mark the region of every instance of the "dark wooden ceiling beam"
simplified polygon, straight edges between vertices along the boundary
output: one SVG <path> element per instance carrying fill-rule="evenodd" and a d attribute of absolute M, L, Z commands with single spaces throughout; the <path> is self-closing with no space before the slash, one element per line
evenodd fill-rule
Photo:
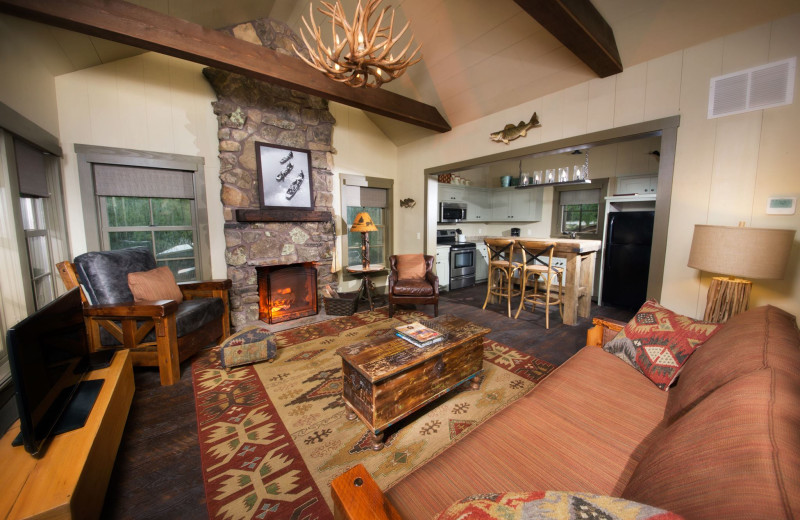
<path fill-rule="evenodd" d="M 589 0 L 516 0 L 514 1 L 569 49 L 601 78 L 620 73 L 623 69 L 613 33 L 613 30 Z"/>
<path fill-rule="evenodd" d="M 331 80 L 294 57 L 281 54 L 264 47 L 237 39 L 224 33 L 119 0 L 0 0 L 0 11 L 12 15 L 203 64 L 283 86 L 439 132 L 449 131 L 451 127 L 436 108 L 386 90 L 367 88 L 353 88 Z"/>

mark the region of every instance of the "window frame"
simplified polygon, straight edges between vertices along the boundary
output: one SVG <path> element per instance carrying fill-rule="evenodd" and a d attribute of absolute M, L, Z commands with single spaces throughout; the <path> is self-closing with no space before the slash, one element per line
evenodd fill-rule
<path fill-rule="evenodd" d="M 13 392 L 6 392 L 11 383 L 5 342 L 6 330 L 35 310 L 35 305 L 26 237 L 23 229 L 14 141 L 21 138 L 50 156 L 45 159 L 48 179 L 48 187 L 54 195 L 44 209 L 46 215 L 54 215 L 61 220 L 48 230 L 48 245 L 52 251 L 58 241 L 58 255 L 53 260 L 70 254 L 63 200 L 61 160 L 63 154 L 57 138 L 0 101 L 0 194 L 4 195 L 0 205 L 2 216 L 0 223 L 1 233 L 10 245 L 16 244 L 16 250 L 7 247 L 0 255 L 0 288 L 0 367 L 0 428 L 9 425 L 11 417 L 7 415 L 6 396 L 13 397 Z"/>
<path fill-rule="evenodd" d="M 388 270 L 389 257 L 394 254 L 393 247 L 393 235 L 394 231 L 393 218 L 393 187 L 394 181 L 390 179 L 348 174 L 340 174 L 339 204 L 342 217 L 341 222 L 342 228 L 339 232 L 341 239 L 341 249 L 338 254 L 344 273 L 344 280 L 348 281 L 357 279 L 345 270 L 348 265 L 348 252 L 350 248 L 349 239 L 349 229 L 350 225 L 347 221 L 347 208 L 342 196 L 342 187 L 347 186 L 386 189 L 386 206 L 384 210 L 384 228 L 385 266 Z"/>
<path fill-rule="evenodd" d="M 562 232 L 563 226 L 563 218 L 564 212 L 560 203 L 560 195 L 565 192 L 582 190 L 599 189 L 600 193 L 598 203 L 598 214 L 597 233 L 578 232 L 577 236 L 583 239 L 600 240 L 604 237 L 605 199 L 608 193 L 608 188 L 609 182 L 608 178 L 600 178 L 598 179 L 591 179 L 591 183 L 561 186 L 553 186 L 552 214 L 551 223 L 551 230 L 550 234 L 552 238 L 562 238 L 569 235 L 569 233 Z"/>
<path fill-rule="evenodd" d="M 45 200 L 39 197 L 20 196 L 20 208 L 23 209 L 24 204 L 24 200 L 31 200 L 34 205 L 32 215 L 34 227 L 30 229 L 26 228 L 24 222 L 26 218 L 22 218 L 22 228 L 25 239 L 28 255 L 28 264 L 30 269 L 31 287 L 35 307 L 37 310 L 57 297 L 59 293 L 55 283 L 55 273 L 52 247 L 50 241 L 50 229 L 45 208 Z M 31 263 L 32 254 L 31 247 L 31 239 L 40 237 L 44 238 L 44 242 L 46 253 L 48 270 L 44 273 L 36 274 Z M 48 284 L 50 291 L 50 298 L 46 301 L 39 301 L 37 286 L 37 282 L 46 278 L 49 278 Z"/>
<path fill-rule="evenodd" d="M 388 265 L 388 256 L 386 246 L 389 228 L 386 222 L 387 218 L 387 208 L 380 208 L 369 206 L 347 206 L 342 208 L 345 215 L 344 221 L 346 226 L 345 232 L 347 247 L 343 254 L 347 265 L 355 265 L 349 264 L 350 252 L 357 251 L 360 259 L 361 243 L 361 233 L 355 232 L 351 232 L 349 229 L 352 223 L 348 217 L 348 209 L 352 207 L 357 208 L 361 211 L 369 209 L 375 209 L 382 210 L 382 216 L 380 224 L 373 220 L 378 231 L 374 232 L 369 232 L 370 238 L 370 252 L 375 246 L 374 241 L 371 237 L 380 232 L 383 238 L 383 243 L 378 246 L 382 248 L 384 253 L 381 262 L 372 262 L 371 258 L 369 263 Z M 358 235 L 358 240 L 354 243 L 350 243 L 350 239 L 351 235 Z"/>
<path fill-rule="evenodd" d="M 183 199 L 190 201 L 190 208 L 191 224 L 180 226 L 160 226 L 153 224 L 154 211 L 153 204 L 154 197 L 147 198 L 151 225 L 129 226 L 111 226 L 108 221 L 107 200 L 109 196 L 98 196 L 102 250 L 111 250 L 111 233 L 120 232 L 145 232 L 151 234 L 151 243 L 153 247 L 153 254 L 159 267 L 165 265 L 170 261 L 192 259 L 195 266 L 195 274 L 202 273 L 198 268 L 201 254 L 198 247 L 193 247 L 193 256 L 189 256 L 159 260 L 157 256 L 155 233 L 171 231 L 191 231 L 193 236 L 193 244 L 198 244 L 198 238 L 196 206 L 194 199 Z M 173 272 L 177 281 L 191 281 L 204 279 L 194 275 L 190 280 L 181 280 L 179 273 Z"/>
<path fill-rule="evenodd" d="M 579 225 L 578 223 L 579 230 L 574 232 L 578 235 L 585 235 L 594 234 L 580 229 L 585 215 L 588 216 L 588 210 L 583 206 L 597 206 L 594 216 L 595 220 L 595 230 L 600 225 L 599 220 L 600 208 L 599 200 L 597 203 L 585 204 L 576 204 L 560 205 L 561 209 L 561 219 L 560 232 L 563 234 L 569 234 L 573 232 L 564 229 L 566 224 L 566 213 L 573 211 L 577 211 L 579 215 Z M 568 209 L 570 208 L 577 208 L 575 209 Z"/>
<path fill-rule="evenodd" d="M 199 157 L 166 153 L 144 151 L 78 144 L 74 146 L 77 159 L 82 202 L 84 209 L 84 222 L 87 250 L 104 250 L 108 243 L 108 237 L 104 235 L 104 228 L 101 218 L 105 214 L 101 202 L 102 197 L 95 195 L 93 164 L 101 164 L 188 171 L 192 173 L 194 188 L 194 198 L 192 202 L 192 216 L 196 237 L 195 253 L 197 270 L 195 279 L 200 280 L 211 278 L 211 256 L 204 168 L 205 158 Z"/>

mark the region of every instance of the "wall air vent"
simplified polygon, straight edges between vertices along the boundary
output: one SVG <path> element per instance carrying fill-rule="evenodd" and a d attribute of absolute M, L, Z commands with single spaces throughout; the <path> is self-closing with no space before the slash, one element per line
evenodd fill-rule
<path fill-rule="evenodd" d="M 796 63 L 796 57 L 716 77 L 711 79 L 708 112 L 708 119 L 734 114 L 791 104 L 793 97 Z"/>

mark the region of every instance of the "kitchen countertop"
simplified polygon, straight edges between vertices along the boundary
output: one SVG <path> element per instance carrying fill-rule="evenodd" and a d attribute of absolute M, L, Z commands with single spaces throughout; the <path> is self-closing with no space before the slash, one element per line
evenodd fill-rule
<path fill-rule="evenodd" d="M 555 253 L 586 253 L 600 250 L 602 243 L 600 240 L 579 239 L 540 237 L 522 237 L 500 236 L 468 236 L 467 240 L 472 242 L 481 243 L 487 238 L 494 239 L 536 240 L 545 241 L 553 241 L 557 243 Z"/>

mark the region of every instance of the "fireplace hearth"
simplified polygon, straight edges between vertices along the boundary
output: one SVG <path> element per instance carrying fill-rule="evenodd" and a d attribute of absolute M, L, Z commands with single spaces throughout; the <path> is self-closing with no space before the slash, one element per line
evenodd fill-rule
<path fill-rule="evenodd" d="M 285 265 L 256 266 L 259 300 L 259 319 L 267 323 L 273 324 L 318 314 L 317 287 L 317 271 L 316 262 L 304 262 Z"/>

